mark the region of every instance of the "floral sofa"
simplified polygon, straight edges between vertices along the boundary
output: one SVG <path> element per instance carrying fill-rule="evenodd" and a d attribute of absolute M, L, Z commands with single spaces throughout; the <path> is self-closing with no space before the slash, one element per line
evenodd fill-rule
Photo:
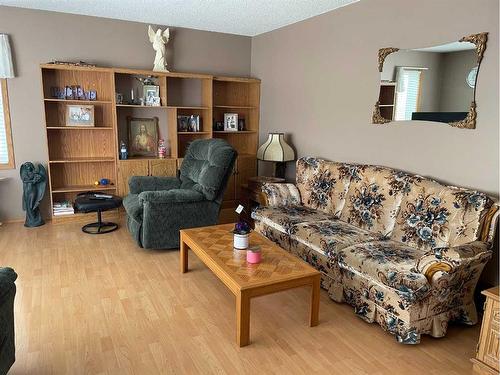
<path fill-rule="evenodd" d="M 267 184 L 262 188 L 268 199 L 268 206 L 258 208 L 251 214 L 256 222 L 256 230 L 292 253 L 305 260 L 322 272 L 322 286 L 334 301 L 351 303 L 357 315 L 369 322 L 377 322 L 385 330 L 395 335 L 399 343 L 418 344 L 422 333 L 435 337 L 444 337 L 450 320 L 474 325 L 477 321 L 477 314 L 473 300 L 474 290 L 483 268 L 493 254 L 490 248 L 494 235 L 499 211 L 496 203 L 480 192 L 444 185 L 424 177 L 408 174 L 385 167 L 339 163 L 313 158 L 300 158 L 297 163 L 296 184 Z"/>

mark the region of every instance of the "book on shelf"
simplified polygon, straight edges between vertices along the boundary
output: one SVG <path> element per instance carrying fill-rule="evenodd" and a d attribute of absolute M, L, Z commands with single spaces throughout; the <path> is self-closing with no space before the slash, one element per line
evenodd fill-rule
<path fill-rule="evenodd" d="M 74 210 L 72 202 L 68 201 L 63 201 L 65 202 L 54 202 L 53 207 L 53 215 L 56 216 L 69 215 L 74 214 Z"/>

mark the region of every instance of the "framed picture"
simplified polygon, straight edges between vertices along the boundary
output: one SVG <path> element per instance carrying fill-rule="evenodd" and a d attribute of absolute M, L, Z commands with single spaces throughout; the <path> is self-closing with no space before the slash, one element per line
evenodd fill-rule
<path fill-rule="evenodd" d="M 224 131 L 238 131 L 238 114 L 236 113 L 225 113 L 224 116 Z"/>
<path fill-rule="evenodd" d="M 158 117 L 150 118 L 137 118 L 127 117 L 128 136 L 129 148 L 129 156 L 148 156 L 153 157 L 157 155 L 157 150 L 159 137 L 158 130 Z"/>
<path fill-rule="evenodd" d="M 200 130 L 200 116 L 198 115 L 191 115 L 190 117 L 189 115 L 188 131 L 193 132 L 199 132 Z"/>
<path fill-rule="evenodd" d="M 180 115 L 178 115 L 177 118 L 177 124 L 178 132 L 188 132 L 189 130 L 190 116 Z"/>
<path fill-rule="evenodd" d="M 94 105 L 66 105 L 66 126 L 83 126 L 94 127 Z"/>
<path fill-rule="evenodd" d="M 155 101 L 155 98 L 159 98 L 159 86 L 153 85 L 144 85 L 143 88 L 143 97 L 146 104 L 152 106 Z"/>

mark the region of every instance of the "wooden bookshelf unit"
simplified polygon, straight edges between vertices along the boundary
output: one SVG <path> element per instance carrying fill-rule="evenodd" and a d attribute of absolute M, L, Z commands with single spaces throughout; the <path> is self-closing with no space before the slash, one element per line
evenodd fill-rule
<path fill-rule="evenodd" d="M 225 195 L 220 221 L 225 223 L 235 219 L 234 210 L 241 196 L 241 185 L 245 183 L 247 178 L 256 174 L 257 165 L 256 156 L 259 128 L 260 80 L 249 78 L 225 77 L 194 73 L 176 73 L 120 68 L 82 67 L 66 65 L 41 64 L 43 101 L 45 112 L 45 125 L 47 137 L 48 166 L 51 207 L 55 202 L 72 201 L 78 193 L 89 191 L 105 191 L 122 196 L 128 195 L 128 179 L 134 175 L 172 176 L 177 174 L 187 147 L 192 140 L 203 138 L 223 138 L 237 150 L 239 155 Z M 131 157 L 126 160 L 119 160 L 119 145 L 121 141 L 128 143 L 127 121 L 129 117 L 142 118 L 158 117 L 159 137 L 165 140 L 171 153 L 164 159 L 153 157 Z M 68 104 L 93 105 L 95 127 L 66 127 L 66 108 Z M 96 90 L 97 100 L 69 100 L 52 98 L 52 87 L 62 87 L 79 85 L 85 90 Z M 146 106 L 131 102 L 131 91 L 134 90 L 134 98 L 142 97 L 142 85 L 139 79 L 150 78 L 159 89 L 160 106 Z M 224 121 L 224 113 L 237 113 L 239 118 L 245 120 L 245 130 L 236 132 L 212 130 L 215 121 Z M 177 119 L 181 115 L 200 115 L 200 132 L 178 132 Z M 98 187 L 93 183 L 103 178 L 108 179 L 112 184 Z M 61 220 L 84 215 L 56 216 L 52 219 Z M 123 103 L 116 103 L 116 93 L 122 94 Z"/>

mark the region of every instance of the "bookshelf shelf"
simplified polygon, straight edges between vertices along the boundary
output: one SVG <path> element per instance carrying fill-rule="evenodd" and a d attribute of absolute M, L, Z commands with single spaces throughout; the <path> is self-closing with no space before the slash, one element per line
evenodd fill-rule
<path fill-rule="evenodd" d="M 91 157 L 87 158 L 83 157 L 82 158 L 76 157 L 75 158 L 71 158 L 55 160 L 51 160 L 48 162 L 53 164 L 62 163 L 87 163 L 106 162 L 115 162 L 115 161 L 114 157 Z"/>
<path fill-rule="evenodd" d="M 52 188 L 52 193 L 69 193 L 91 191 L 105 191 L 116 190 L 116 186 L 106 186 L 86 185 L 68 185 L 70 186 L 66 186 L 56 187 Z"/>
<path fill-rule="evenodd" d="M 61 99 L 49 98 L 45 98 L 44 100 L 45 102 L 49 102 L 73 104 L 84 104 L 88 105 L 97 104 L 109 104 L 113 103 L 111 101 L 103 100 L 92 100 L 94 101 L 88 100 L 77 100 Z"/>
<path fill-rule="evenodd" d="M 113 130 L 113 126 L 96 126 L 92 127 L 82 126 L 47 126 L 46 129 L 51 130 Z"/>

